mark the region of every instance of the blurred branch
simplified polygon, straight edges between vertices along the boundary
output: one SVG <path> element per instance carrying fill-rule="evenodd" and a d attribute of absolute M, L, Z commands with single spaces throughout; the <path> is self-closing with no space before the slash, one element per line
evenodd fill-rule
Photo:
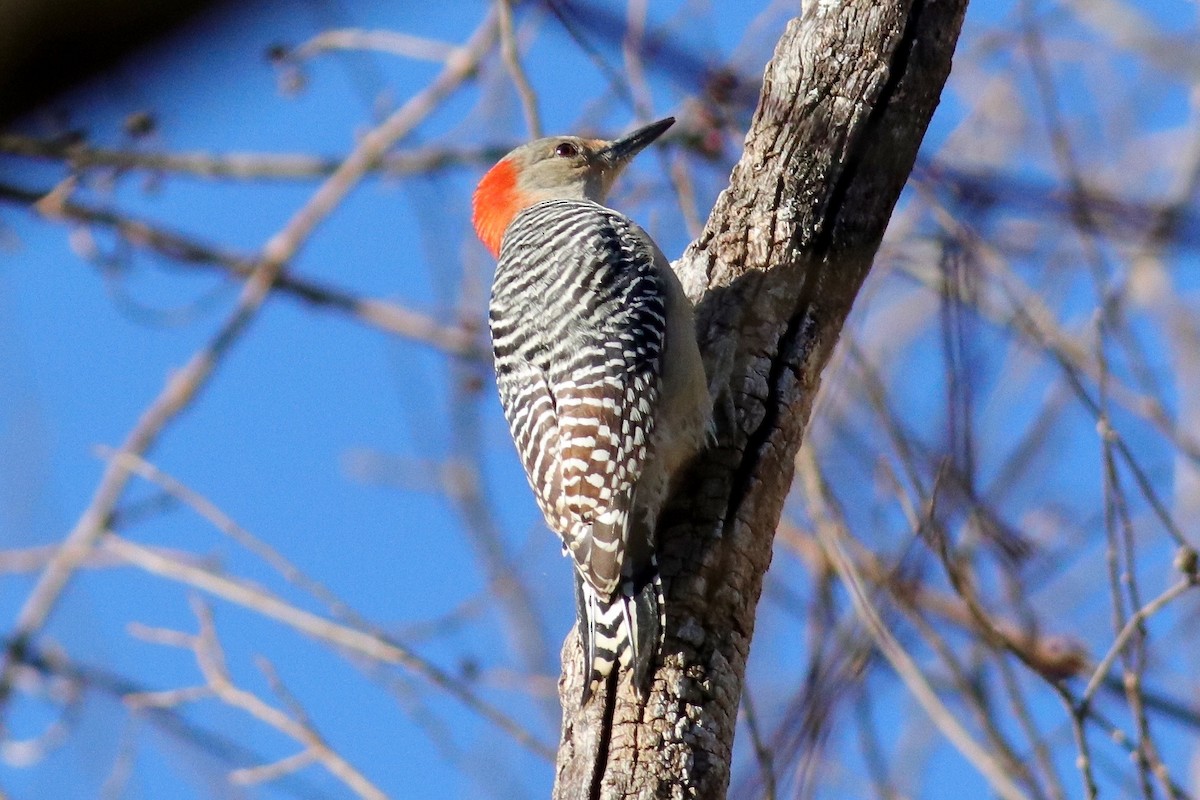
<path fill-rule="evenodd" d="M 1195 552 L 1163 535 L 1194 536 L 1200 476 L 1200 341 L 1192 261 L 1200 250 L 1200 122 L 1193 20 L 1142 12 L 1134 0 L 1025 4 L 1025 14 L 975 25 L 959 51 L 938 134 L 914 164 L 911 195 L 892 215 L 882 259 L 855 299 L 898 169 L 927 98 L 904 77 L 929 40 L 908 35 L 948 7 L 946 2 L 806 3 L 811 23 L 862 13 L 903 42 L 884 63 L 852 41 L 791 37 L 792 71 L 752 75 L 796 0 L 773 0 L 730 46 L 725 9 L 695 0 L 667 13 L 643 0 L 487 0 L 493 24 L 486 60 L 467 68 L 487 79 L 469 121 L 522 118 L 535 136 L 542 128 L 531 80 L 557 82 L 564 45 L 581 71 L 582 133 L 615 123 L 627 104 L 643 120 L 668 107 L 680 120 L 641 177 L 615 200 L 646 202 L 651 228 L 697 237 L 678 265 L 698 308 L 718 409 L 718 440 L 681 481 L 659 539 L 668 593 L 667 641 L 648 703 L 632 701 L 619 681 L 601 709 L 578 709 L 578 653 L 571 637 L 563 648 L 563 741 L 556 778 L 561 796 L 655 792 L 720 797 L 733 772 L 731 797 L 918 796 L 929 792 L 922 780 L 962 743 L 1034 800 L 1089 796 L 1189 797 L 1170 775 L 1200 721 L 1188 687 L 1198 656 L 1186 645 L 1195 623 Z M 103 489 L 136 474 L 163 490 L 93 497 L 89 524 L 118 532 L 183 503 L 283 577 L 262 588 L 228 572 L 220 557 L 147 546 L 108 533 L 74 553 L 71 542 L 0 550 L 0 574 L 134 565 L 133 581 L 151 574 L 220 598 L 333 651 L 390 693 L 453 766 L 476 775 L 476 754 L 460 749 L 459 703 L 546 759 L 530 708 L 558 715 L 545 617 L 559 615 L 506 524 L 509 474 L 492 470 L 487 341 L 476 320 L 490 271 L 484 258 L 455 265 L 450 232 L 423 204 L 434 196 L 457 208 L 469 173 L 498 159 L 517 143 L 485 124 L 426 143 L 396 140 L 355 164 L 370 186 L 411 193 L 429 260 L 413 255 L 404 270 L 427 268 L 438 306 L 427 314 L 277 270 L 267 289 L 436 349 L 447 389 L 432 413 L 421 380 L 396 381 L 401 403 L 422 404 L 411 442 L 425 453 L 345 462 L 351 477 L 436 494 L 465 542 L 464 569 L 480 572 L 438 613 L 385 626 L 364 617 L 205 497 L 145 460 L 154 441 L 210 379 L 163 389 L 186 394 L 137 450 L 108 450 Z M 134 285 L 124 267 L 212 270 L 207 296 L 225 302 L 236 280 L 267 280 L 265 256 L 185 234 L 192 224 L 131 218 L 116 206 L 175 176 L 215 179 L 245 203 L 260 183 L 294 190 L 344 172 L 348 157 L 294 152 L 171 151 L 150 110 L 129 116 L 119 137 L 71 130 L 94 122 L 66 102 L 67 117 L 38 115 L 22 128 L 62 135 L 0 134 L 1 204 L 60 224 L 72 247 L 119 291 Z M 317 797 L 295 772 L 316 758 L 307 747 L 277 762 L 188 723 L 185 704 L 214 694 L 208 685 L 149 692 L 129 679 L 69 662 L 38 629 L 9 641 L 0 694 L 25 693 L 50 725 L 0 750 L 13 759 L 43 758 L 69 733 L 77 746 L 89 733 L 73 724 L 83 693 L 140 695 L 130 732 L 143 720 L 247 783 L 278 779 L 297 796 Z M 385 31 L 340 28 L 270 56 L 298 82 L 309 60 L 334 51 L 383 53 L 452 66 L 472 55 L 464 44 Z M 408 649 L 446 648 L 481 625 L 506 645 L 446 669 Z M 304 710 L 266 666 L 279 714 L 312 731 Z M 930 696 L 952 744 L 896 684 Z M 1141 595 L 1175 553 L 1178 577 L 1149 602 Z M 103 791 L 118 793 L 133 755 L 122 745 Z M 70 177 L 51 190 L 10 185 L 21 174 Z M 207 350 L 224 351 L 246 323 L 231 318 Z M 756 101 L 761 101 L 741 162 L 725 180 Z M 486 699 L 513 692 L 519 722 Z M 773 644 L 746 668 L 753 633 Z M 509 782 L 489 771 L 483 792 L 504 793 Z M 196 635 L 160 632 L 159 637 L 191 649 Z M 697 211 L 722 192 L 707 231 Z M 835 66 L 842 71 L 826 85 L 806 89 Z M 23 236 L 0 225 L 0 247 Z M 743 740 L 731 768 L 733 726 Z M 968 775 L 962 792 L 988 791 Z M 464 107 L 439 105 L 442 122 Z M 510 772 L 536 782 L 523 761 Z M 1083 788 L 1062 785 L 1077 768 Z M 880 18 L 893 5 L 911 16 Z M 754 613 L 760 590 L 770 613 Z"/>
<path fill-rule="evenodd" d="M 819 466 L 813 447 L 804 447 L 796 458 L 796 469 L 808 512 L 818 533 L 816 543 L 784 521 L 776 535 L 808 564 L 813 574 L 844 573 L 832 561 L 827 540 L 836 536 L 846 568 L 853 569 L 859 583 L 876 587 L 891 595 L 942 661 L 950 676 L 950 690 L 942 689 L 971 711 L 980 730 L 987 736 L 986 750 L 992 754 L 998 769 L 1024 784 L 1035 798 L 1045 797 L 1015 745 L 1010 744 L 997 716 L 985 698 L 985 689 L 976 671 L 968 669 L 954 653 L 943 630 L 925 619 L 928 614 L 948 620 L 974 638 L 982 631 L 962 601 L 935 591 L 922 578 L 903 575 L 900 567 L 886 568 L 878 557 L 852 540 L 843 511 L 837 506 Z M 1081 646 L 1065 637 L 1036 633 L 1041 629 L 1035 620 L 1022 627 L 1006 620 L 995 623 L 1012 631 L 1042 667 L 1042 674 L 1059 678 L 1075 675 L 1086 667 L 1086 655 Z M 896 491 L 908 525 L 909 536 L 919 536 L 932 516 L 933 498 L 921 501 L 930 508 L 928 514 L 919 514 L 896 483 Z M 929 675 L 934 671 L 926 665 L 924 672 Z"/>
<path fill-rule="evenodd" d="M 926 188 L 939 191 L 966 214 L 981 217 L 1009 215 L 1044 221 L 1048 217 L 1069 222 L 1076 203 L 1084 202 L 1096 225 L 1103 229 L 1106 235 L 1121 240 L 1134 240 L 1149 236 L 1161 243 L 1190 248 L 1200 247 L 1200 216 L 1195 209 L 1179 202 L 1178 192 L 1158 201 L 1132 195 L 1121 195 L 1095 186 L 1085 186 L 1066 192 L 1052 183 L 1002 170 L 964 167 L 940 158 L 922 158 L 914 171 L 914 181 Z"/>
<path fill-rule="evenodd" d="M 857 547 L 852 557 L 855 569 L 862 580 L 887 590 L 899 604 L 940 618 L 971 634 L 978 634 L 983 630 L 962 598 L 938 591 L 918 580 L 906 580 L 902 575 L 894 574 L 870 551 Z M 1082 643 L 1068 636 L 1042 632 L 1046 629 L 1042 623 L 1021 624 L 1011 619 L 993 619 L 993 624 L 1007 635 L 1014 646 L 1021 648 L 1028 663 L 1034 664 L 1037 672 L 1054 680 L 1080 675 L 1087 666 L 1086 651 Z M 788 522 L 782 521 L 777 534 L 780 542 L 802 558 L 815 575 L 832 566 L 825 551 Z M 815 499 L 810 493 L 819 488 L 822 482 L 818 469 L 803 449 L 797 460 L 797 469 L 805 492 L 806 504 L 811 508 L 816 503 L 828 503 L 827 498 Z M 840 535 L 847 548 L 853 546 L 844 525 Z M 809 477 L 809 470 L 816 471 L 816 477 Z"/>
<path fill-rule="evenodd" d="M 232 769 L 242 764 L 260 763 L 264 760 L 262 756 L 237 741 L 193 724 L 174 708 L 149 706 L 138 709 L 139 717 L 149 722 L 158 733 L 167 735 L 177 742 L 217 761 L 226 768 Z M 85 692 L 94 692 L 121 700 L 130 695 L 149 695 L 145 687 L 123 676 L 95 667 L 72 661 L 58 648 L 50 647 L 42 650 L 32 649 L 27 652 L 25 665 L 47 676 L 56 676 L 76 684 Z M 313 800 L 324 797 L 297 776 L 292 776 L 275 787 L 291 796 Z"/>
<path fill-rule="evenodd" d="M 217 269 L 233 276 L 245 278 L 253 274 L 257 264 L 253 258 L 222 249 L 128 216 L 67 199 L 43 202 L 54 193 L 42 193 L 0 184 L 0 200 L 26 205 L 52 219 L 111 227 L 127 242 L 170 259 L 171 263 Z M 284 272 L 278 275 L 273 285 L 274 290 L 318 307 L 340 311 L 363 323 L 389 333 L 431 345 L 450 354 L 475 359 L 482 358 L 482 348 L 474 335 L 460 327 L 444 325 L 423 314 L 402 307 L 389 301 L 357 296 L 343 290 Z"/>
<path fill-rule="evenodd" d="M 287 603 L 267 591 L 208 570 L 174 561 L 109 532 L 101 541 L 102 547 L 108 552 L 150 573 L 191 586 L 285 624 L 309 636 L 380 662 L 405 667 L 457 699 L 470 709 L 494 724 L 536 755 L 552 758 L 552 749 L 540 743 L 523 727 L 501 712 L 479 698 L 463 683 L 393 640 L 376 634 L 328 620 Z"/>
<path fill-rule="evenodd" d="M 636 115 L 644 122 L 650 122 L 657 116 L 654 111 L 653 94 L 647 79 L 643 53 L 645 46 L 648 0 L 627 0 L 627 28 L 622 41 L 622 48 L 630 92 L 634 102 Z M 656 154 L 663 171 L 671 182 L 690 237 L 698 237 L 704 226 L 697 207 L 694 186 L 688 166 L 682 158 L 673 158 L 671 153 L 665 149 L 657 149 Z"/>
<path fill-rule="evenodd" d="M 733 730 L 763 578 L 771 559 L 772 541 L 823 371 L 877 250 L 949 72 L 965 2 L 896 2 L 813 4 L 784 33 L 767 68 L 758 107 L 743 152 L 702 233 L 673 266 L 697 308 L 698 336 L 717 406 L 715 442 L 678 480 L 658 531 L 659 563 L 667 586 L 665 646 L 648 698 L 641 698 L 628 681 L 610 680 L 586 707 L 580 703 L 585 675 L 575 634 L 564 645 L 560 694 L 564 715 L 555 797 L 663 796 L 684 785 L 696 797 L 723 797 L 729 784 Z"/>
<path fill-rule="evenodd" d="M 416 60 L 426 60 L 447 63 L 463 54 L 463 49 L 460 45 L 430 39 L 401 32 L 385 30 L 337 29 L 322 32 L 288 52 L 288 56 L 300 59 L 307 59 L 324 52 L 339 50 L 369 50 Z"/>
<path fill-rule="evenodd" d="M 277 234 L 264 245 L 259 259 L 246 281 L 236 307 L 208 345 L 194 355 L 185 367 L 170 377 L 160 395 L 150 404 L 121 447 L 122 451 L 141 455 L 151 448 L 165 428 L 195 399 L 225 355 L 247 330 L 285 267 L 318 226 L 337 207 L 394 143 L 410 133 L 439 103 L 473 74 L 477 65 L 494 43 L 496 32 L 495 15 L 489 15 L 466 43 L 462 55 L 451 60 L 433 82 L 390 115 L 381 125 L 366 134 L 334 174 L 330 176 Z M 12 689 L 12 672 L 29 643 L 45 623 L 78 566 L 105 531 L 108 521 L 131 476 L 126 469 L 113 462 L 106 470 L 91 501 L 67 537 L 63 547 L 43 573 L 24 602 L 15 622 L 10 647 L 5 651 L 0 680 L 0 701 L 5 707 Z M 66 201 L 66 196 L 49 198 L 50 203 Z"/>
<path fill-rule="evenodd" d="M 330 176 L 341 162 L 340 158 L 298 153 L 240 153 L 172 152 L 93 145 L 72 136 L 45 138 L 7 132 L 0 134 L 0 154 L 30 159 L 62 162 L 77 172 L 108 167 L 119 172 L 135 170 L 243 180 L 304 180 Z M 1022 215 L 1041 220 L 1048 215 L 1069 221 L 1073 200 L 1057 186 L 1003 170 L 962 167 L 942 159 L 922 157 L 915 168 L 912 180 L 975 215 Z M 1093 217 L 1109 236 L 1121 240 L 1146 240 L 1188 248 L 1200 248 L 1200 216 L 1188 202 L 1200 173 L 1197 168 L 1193 179 L 1162 201 L 1118 195 L 1098 187 L 1085 187 L 1083 197 Z M 510 141 L 475 148 L 434 146 L 386 153 L 370 170 L 389 177 L 425 174 L 447 169 L 491 165 L 517 144 Z M 700 155 L 708 153 L 703 142 L 696 140 L 694 130 L 663 138 Z"/>
<path fill-rule="evenodd" d="M 37 572 L 43 569 L 56 557 L 61 546 L 58 544 L 46 545 L 0 550 L 0 574 L 17 574 Z M 103 552 L 93 550 L 80 565 L 82 569 L 105 569 L 124 565 L 121 560 Z M 195 555 L 187 551 L 158 548 L 154 549 L 165 557 L 173 558 L 185 563 L 191 562 L 201 564 L 208 560 L 203 557 Z"/>
<path fill-rule="evenodd" d="M 521 63 L 519 50 L 513 23 L 512 0 L 495 0 L 500 28 L 500 47 L 502 59 L 519 95 L 529 137 L 535 139 L 543 137 L 543 129 L 538 107 L 537 97 Z"/>
<path fill-rule="evenodd" d="M 263 591 L 217 574 L 214 570 L 169 556 L 153 558 L 153 551 L 112 536 L 104 540 L 103 554 L 125 545 L 132 546 L 117 557 L 124 563 L 134 562 L 143 569 L 217 595 L 285 623 L 312 635 L 358 652 L 377 661 L 403 666 L 452 694 L 538 752 L 539 746 L 533 736 L 481 701 L 463 684 L 386 635 L 324 586 L 306 575 L 277 551 L 239 525 L 212 502 L 137 455 L 100 448 L 102 457 L 118 461 L 130 472 L 152 482 L 208 520 L 215 528 L 260 558 L 288 582 L 320 601 L 335 615 L 351 623 L 349 628 L 331 628 L 315 617 Z M 540 668 L 539 653 L 544 650 L 532 605 L 526 593 L 521 595 L 514 570 L 491 569 L 494 593 L 517 608 L 510 611 L 521 644 L 533 659 L 530 670 Z M 492 541 L 500 539 L 480 492 L 478 474 L 460 474 L 448 488 L 452 498 L 463 505 L 469 525 L 485 528 Z"/>
<path fill-rule="evenodd" d="M 1086 709 L 1097 689 L 1106 677 L 1114 662 L 1128 644 L 1131 638 L 1145 621 L 1188 590 L 1200 584 L 1200 579 L 1195 570 L 1195 556 L 1194 551 L 1189 557 L 1192 562 L 1192 571 L 1182 580 L 1174 584 L 1144 606 L 1138 609 L 1128 620 L 1113 642 L 1105 656 L 1096 667 L 1079 701 L 1080 708 Z"/>
<path fill-rule="evenodd" d="M 289 584 L 305 592 L 323 604 L 333 615 L 349 622 L 357 628 L 366 629 L 371 627 L 363 617 L 321 583 L 311 578 L 293 564 L 274 548 L 242 527 L 212 502 L 136 454 L 116 451 L 102 446 L 98 453 L 105 459 L 118 462 L 130 472 L 161 487 L 168 495 L 177 499 L 213 525 L 218 531 L 261 559 Z M 162 553 L 166 558 L 178 562 L 182 560 L 167 553 Z M 205 565 L 195 564 L 202 569 Z"/>
<path fill-rule="evenodd" d="M 951 214 L 950 210 L 935 203 L 934 216 L 947 233 L 955 237 L 955 241 L 966 245 L 989 280 L 988 289 L 958 298 L 968 304 L 984 319 L 1001 329 L 1010 329 L 1020 334 L 1040 349 L 1064 370 L 1073 374 L 1080 386 L 1084 378 L 1097 383 L 1100 377 L 1099 366 L 1080 342 L 1066 331 L 1050 307 L 1007 266 L 998 251 Z M 1159 399 L 1139 392 L 1112 375 L 1108 377 L 1109 396 L 1125 408 L 1150 422 L 1185 455 L 1200 464 L 1200 440 L 1176 425 Z M 898 265 L 905 273 L 932 290 L 942 292 L 947 290 L 935 271 L 922 263 L 906 263 Z"/>
<path fill-rule="evenodd" d="M 192 650 L 206 683 L 203 694 L 216 697 L 227 705 L 241 710 L 287 736 L 305 748 L 299 755 L 258 768 L 237 770 L 229 777 L 236 783 L 252 783 L 275 779 L 295 772 L 310 762 L 318 762 L 359 796 L 371 800 L 386 800 L 386 795 L 324 741 L 305 716 L 290 715 L 268 704 L 252 693 L 236 686 L 230 677 L 209 609 L 197 600 L 192 605 L 200 627 L 199 634 L 189 635 L 134 626 L 132 633 L 148 640 Z M 198 691 L 179 694 L 172 702 L 176 704 L 194 701 L 202 696 Z M 130 695 L 125 700 L 135 707 L 144 702 L 141 695 Z M 160 692 L 151 702 L 156 707 L 163 707 L 165 699 Z"/>
<path fill-rule="evenodd" d="M 327 177 L 337 170 L 344 159 L 306 154 L 250 153 L 162 152 L 94 146 L 72 137 L 42 138 L 13 133 L 0 133 L 0 153 L 24 158 L 62 162 L 76 172 L 106 167 L 119 171 L 139 170 L 185 174 L 208 178 L 300 180 Z M 369 167 L 369 171 L 391 176 L 425 174 L 449 168 L 490 164 L 504 155 L 513 145 L 504 143 L 485 147 L 457 149 L 433 147 L 385 153 Z"/>
<path fill-rule="evenodd" d="M 1084 375 L 1100 377 L 1099 365 L 1086 372 L 1076 368 L 1078 362 L 1088 363 L 1086 358 L 1072 358 L 1066 350 L 1047 345 L 1056 339 L 1046 335 L 1047 329 L 1056 329 L 1052 314 L 1019 281 L 999 258 L 980 258 L 979 263 L 998 279 L 996 284 L 1008 303 L 1015 321 L 1032 334 L 1063 372 L 1071 389 L 1081 404 L 1096 421 L 1099 434 L 1109 440 L 1163 527 L 1179 547 L 1188 546 L 1188 541 L 1124 438 L 1105 419 L 1099 404 L 1085 385 Z M 988 249 L 973 232 L 943 209 L 937 215 L 939 223 L 960 242 L 976 253 L 987 253 Z M 1156 400 L 1143 410 L 1184 452 L 1194 448 L 1174 427 L 1165 417 L 1161 404 Z"/>
<path fill-rule="evenodd" d="M 763 784 L 763 800 L 777 800 L 777 790 L 774 771 L 772 750 L 764 740 L 749 688 L 743 690 L 742 705 L 745 716 L 746 724 Z"/>
<path fill-rule="evenodd" d="M 850 594 L 855 609 L 864 626 L 871 634 L 877 646 L 893 667 L 911 693 L 938 728 L 964 757 L 983 775 L 996 793 L 1008 800 L 1027 800 L 1026 794 L 1012 781 L 1007 772 L 970 734 L 958 721 L 956 716 L 940 699 L 917 664 L 888 630 L 879 616 L 852 559 L 848 556 L 841 541 L 840 529 L 836 526 L 818 521 L 816 527 L 817 535 L 824 550 Z M 811 508 L 811 513 L 819 520 L 824 519 L 820 508 Z M 806 469 L 801 476 L 802 480 L 811 479 L 815 472 Z M 820 491 L 810 490 L 807 495 L 811 498 L 821 496 Z"/>

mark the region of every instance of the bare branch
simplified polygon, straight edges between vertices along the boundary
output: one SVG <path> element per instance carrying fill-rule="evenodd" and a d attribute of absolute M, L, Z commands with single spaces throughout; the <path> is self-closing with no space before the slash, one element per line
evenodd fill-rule
<path fill-rule="evenodd" d="M 539 111 L 537 97 L 521 64 L 519 50 L 513 25 L 512 0 L 496 0 L 500 32 L 501 54 L 508 72 L 519 94 L 529 136 L 534 139 L 543 137 L 543 129 Z"/>
<path fill-rule="evenodd" d="M 476 696 L 462 683 L 393 640 L 328 620 L 289 604 L 266 591 L 204 569 L 183 564 L 162 557 L 153 551 L 110 533 L 101 540 L 105 550 L 146 571 L 196 588 L 252 610 L 290 626 L 310 636 L 380 662 L 404 667 L 421 676 L 509 734 L 519 743 L 539 755 L 549 758 L 553 751 L 539 742 L 522 726 Z"/>
<path fill-rule="evenodd" d="M 319 223 L 333 211 L 392 145 L 416 127 L 441 100 L 465 81 L 494 41 L 497 23 L 491 14 L 464 46 L 461 55 L 452 59 L 434 81 L 397 110 L 377 128 L 365 135 L 356 148 L 283 228 L 264 245 L 259 262 L 248 277 L 236 307 L 211 342 L 194 356 L 182 370 L 170 377 L 160 395 L 149 406 L 120 449 L 137 455 L 147 452 L 170 422 L 195 399 L 227 352 L 252 322 L 279 276 Z M 23 649 L 44 624 L 72 576 L 101 535 L 130 478 L 127 470 L 113 462 L 107 469 L 91 501 L 26 600 L 17 617 L 12 642 L 6 652 L 0 678 L 0 702 L 6 701 L 12 687 L 12 671 Z"/>
<path fill-rule="evenodd" d="M 369 50 L 416 60 L 426 60 L 446 63 L 464 54 L 461 46 L 401 32 L 383 30 L 337 29 L 322 32 L 290 51 L 289 55 L 299 59 L 306 59 L 325 52 L 339 50 Z"/>

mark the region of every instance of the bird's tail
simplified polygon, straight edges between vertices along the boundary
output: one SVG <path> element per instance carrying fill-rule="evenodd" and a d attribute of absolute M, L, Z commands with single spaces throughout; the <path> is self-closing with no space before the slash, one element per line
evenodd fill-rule
<path fill-rule="evenodd" d="M 591 695 L 593 683 L 608 676 L 617 664 L 632 672 L 633 685 L 640 694 L 645 695 L 650 665 L 659 648 L 664 623 L 662 616 L 664 605 L 662 584 L 656 561 L 652 558 L 648 567 L 642 575 L 624 580 L 614 597 L 602 597 L 576 570 L 575 580 L 578 622 L 585 658 L 585 665 L 590 665 L 583 687 L 583 704 L 587 702 Z"/>

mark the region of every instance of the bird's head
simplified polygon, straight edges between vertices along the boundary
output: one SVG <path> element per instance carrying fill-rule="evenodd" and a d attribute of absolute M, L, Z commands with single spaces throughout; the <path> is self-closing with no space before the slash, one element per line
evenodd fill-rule
<path fill-rule="evenodd" d="M 511 151 L 484 175 L 473 195 L 473 224 L 480 239 L 494 255 L 498 255 L 504 231 L 519 211 L 539 202 L 552 199 L 588 199 L 601 203 L 617 177 L 635 155 L 656 139 L 675 122 L 672 116 L 639 129 L 624 137 L 611 141 L 570 136 L 547 137 L 530 142 Z"/>

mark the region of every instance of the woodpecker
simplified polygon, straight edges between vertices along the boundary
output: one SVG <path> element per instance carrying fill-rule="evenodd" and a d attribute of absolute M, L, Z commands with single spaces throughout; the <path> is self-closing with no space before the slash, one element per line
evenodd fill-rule
<path fill-rule="evenodd" d="M 489 311 L 497 383 L 505 416 L 542 514 L 573 561 L 578 622 L 585 658 L 584 704 L 591 695 L 593 683 L 609 675 L 617 663 L 632 673 L 633 686 L 642 694 L 662 636 L 662 587 L 655 556 L 655 529 L 673 476 L 705 443 L 711 416 L 711 401 L 696 338 L 692 307 L 667 259 L 647 233 L 629 218 L 603 205 L 608 190 L 633 157 L 669 128 L 675 119 L 666 118 L 612 141 L 565 136 L 538 139 L 513 150 L 485 174 L 473 195 L 473 224 L 480 239 L 498 260 Z"/>

